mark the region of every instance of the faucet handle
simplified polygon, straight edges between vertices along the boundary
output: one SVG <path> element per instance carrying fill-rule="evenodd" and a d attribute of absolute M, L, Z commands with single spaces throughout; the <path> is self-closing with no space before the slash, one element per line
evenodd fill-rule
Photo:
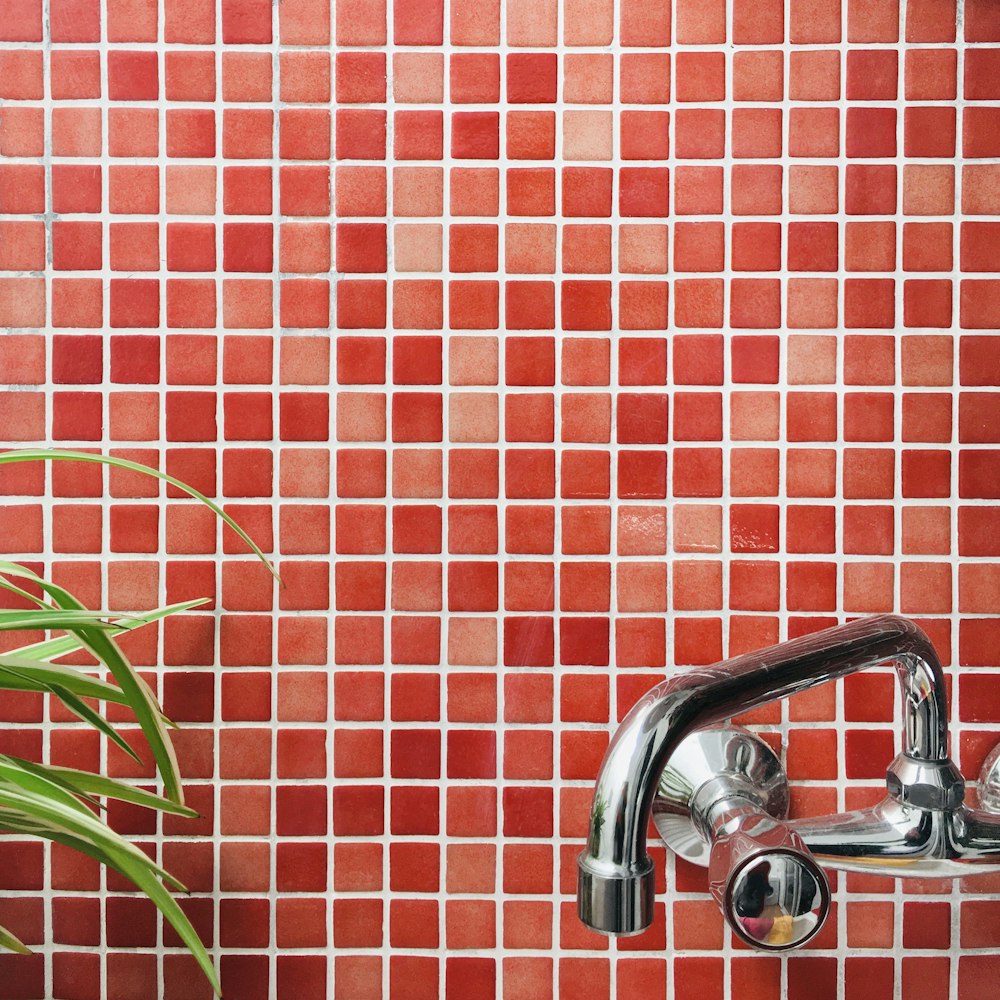
<path fill-rule="evenodd" d="M 729 800 L 715 805 L 709 869 L 710 890 L 735 934 L 754 948 L 767 951 L 784 951 L 801 946 L 819 932 L 830 911 L 830 891 L 827 877 L 797 833 L 783 821 L 770 815 L 748 800 Z"/>
<path fill-rule="evenodd" d="M 662 838 L 673 851 L 690 862 L 709 868 L 710 890 L 735 934 L 752 947 L 768 951 L 784 951 L 799 946 L 819 932 L 830 910 L 830 892 L 828 879 L 799 834 L 785 820 L 788 810 L 788 783 L 780 760 L 767 743 L 740 727 L 718 726 L 700 730 L 687 736 L 674 751 L 662 773 L 653 805 L 653 819 Z"/>

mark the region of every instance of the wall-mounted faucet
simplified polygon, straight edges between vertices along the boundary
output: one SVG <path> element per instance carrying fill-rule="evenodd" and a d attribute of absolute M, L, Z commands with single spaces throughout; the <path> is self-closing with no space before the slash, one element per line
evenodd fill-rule
<path fill-rule="evenodd" d="M 688 860 L 709 867 L 710 887 L 735 933 L 754 947 L 772 951 L 798 947 L 818 932 L 829 910 L 829 887 L 822 867 L 894 876 L 953 877 L 1000 870 L 1000 747 L 989 756 L 979 777 L 980 810 L 964 806 L 965 781 L 949 756 L 946 692 L 940 663 L 927 636 L 908 619 L 888 615 L 858 620 L 670 678 L 649 691 L 622 722 L 605 755 L 595 788 L 587 847 L 578 860 L 578 914 L 586 925 L 608 935 L 641 933 L 653 920 L 654 871 L 646 849 L 646 831 L 652 817 L 666 844 Z M 744 730 L 718 725 L 733 715 L 884 662 L 896 667 L 904 702 L 903 752 L 887 768 L 887 797 L 872 809 L 787 822 L 787 784 L 781 763 L 766 743 Z"/>

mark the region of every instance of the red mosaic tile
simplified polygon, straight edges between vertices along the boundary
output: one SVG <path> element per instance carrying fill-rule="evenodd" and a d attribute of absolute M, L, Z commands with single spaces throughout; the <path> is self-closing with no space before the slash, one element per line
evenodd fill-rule
<path fill-rule="evenodd" d="M 843 949 L 777 963 L 683 953 L 720 947 L 722 927 L 699 881 L 679 865 L 671 915 L 639 939 L 606 953 L 563 904 L 554 938 L 552 832 L 576 837 L 609 726 L 669 669 L 711 662 L 855 615 L 895 609 L 920 619 L 955 666 L 963 763 L 981 761 L 997 709 L 989 674 L 996 645 L 996 337 L 996 45 L 1000 26 L 988 0 L 953 2 L 666 2 L 450 4 L 359 2 L 322 0 L 223 0 L 50 0 L 16 0 L 0 32 L 0 214 L 0 378 L 0 420 L 8 443 L 111 443 L 218 496 L 269 550 L 278 544 L 284 588 L 257 578 L 231 531 L 219 538 L 208 515 L 148 484 L 97 469 L 53 468 L 51 506 L 40 469 L 3 467 L 4 529 L 18 554 L 58 557 L 51 570 L 97 603 L 130 606 L 207 595 L 225 609 L 218 628 L 202 610 L 167 622 L 163 641 L 129 642 L 135 661 L 152 668 L 172 716 L 191 725 L 176 738 L 203 820 L 165 825 L 164 860 L 202 894 L 211 892 L 211 845 L 219 836 L 220 893 L 194 899 L 191 915 L 207 933 L 220 913 L 227 992 L 325 997 L 332 951 L 336 998 L 575 996 L 583 989 L 641 997 L 823 995 L 892 992 L 897 903 L 851 881 Z M 92 955 L 99 881 L 53 856 L 51 967 L 9 959 L 15 992 L 96 995 L 104 979 L 180 996 L 194 971 L 182 954 Z M 805 780 L 860 780 L 846 804 L 865 803 L 893 749 L 893 677 L 875 672 L 843 684 L 844 760 L 831 751 L 839 724 L 834 688 L 798 696 L 789 703 L 788 765 Z M 905 902 L 901 946 L 929 950 L 898 966 L 903 1000 L 948 997 L 953 955 L 960 992 L 975 993 L 990 976 L 987 902 L 965 900 L 952 936 L 950 903 Z M 2 723 L 14 745 L 39 752 L 40 702 L 8 703 Z M 155 925 L 120 901 L 107 908 L 115 941 L 155 942 Z M 46 738 L 53 759 L 95 759 L 95 744 L 59 727 Z M 46 942 L 36 899 L 11 900 L 9 919 L 33 944 Z M 833 809 L 833 788 L 795 787 L 796 810 Z M 560 854 L 560 890 L 572 894 L 572 847 Z M 114 817 L 142 837 L 155 831 L 133 810 Z M 268 967 L 271 916 L 284 954 Z M 780 709 L 750 714 L 749 725 L 780 723 Z M 385 823 L 394 839 L 383 888 Z M 330 922 L 321 898 L 332 886 L 338 895 Z M 216 826 L 210 780 L 223 780 Z M 670 969 L 655 953 L 681 948 Z"/>

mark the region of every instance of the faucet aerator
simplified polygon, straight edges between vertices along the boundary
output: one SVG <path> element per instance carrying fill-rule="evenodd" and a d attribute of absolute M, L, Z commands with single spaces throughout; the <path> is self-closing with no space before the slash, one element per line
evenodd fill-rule
<path fill-rule="evenodd" d="M 611 936 L 633 936 L 641 933 L 653 923 L 655 892 L 655 872 L 651 862 L 646 870 L 635 875 L 619 876 L 602 874 L 590 869 L 586 855 L 582 853 L 578 862 L 578 914 L 583 923 L 595 931 Z"/>

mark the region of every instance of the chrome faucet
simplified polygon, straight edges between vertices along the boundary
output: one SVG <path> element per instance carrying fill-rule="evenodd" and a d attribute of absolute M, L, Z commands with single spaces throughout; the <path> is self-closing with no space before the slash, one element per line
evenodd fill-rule
<path fill-rule="evenodd" d="M 979 777 L 980 810 L 964 805 L 965 781 L 949 756 L 947 699 L 941 666 L 929 639 L 913 622 L 893 615 L 861 619 L 703 668 L 679 673 L 648 691 L 619 726 L 604 757 L 595 788 L 587 847 L 578 858 L 578 915 L 587 926 L 608 935 L 641 933 L 653 920 L 654 870 L 645 845 L 650 818 L 667 845 L 687 860 L 709 867 L 710 888 L 734 932 L 750 945 L 765 950 L 786 950 L 805 943 L 818 932 L 829 910 L 830 890 L 822 867 L 900 877 L 955 877 L 1000 870 L 1000 746 L 989 755 Z M 781 762 L 766 743 L 743 729 L 719 725 L 731 716 L 877 664 L 894 665 L 904 700 L 903 750 L 887 768 L 887 796 L 872 809 L 787 821 L 788 788 Z"/>

